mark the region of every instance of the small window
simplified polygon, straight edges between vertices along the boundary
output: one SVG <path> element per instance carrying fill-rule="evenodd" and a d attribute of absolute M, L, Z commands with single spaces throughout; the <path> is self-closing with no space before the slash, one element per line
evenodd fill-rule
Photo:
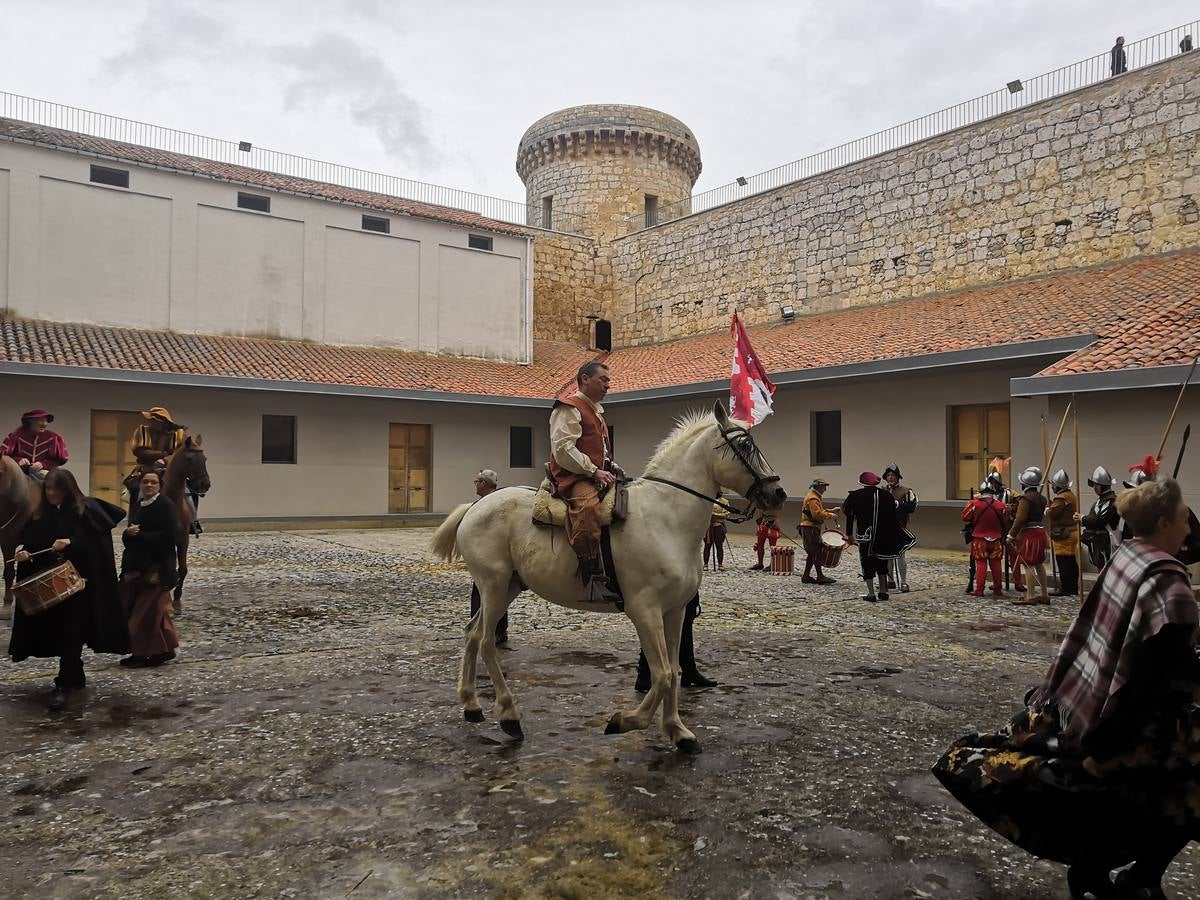
<path fill-rule="evenodd" d="M 646 227 L 650 227 L 657 224 L 658 210 L 658 196 L 645 194 L 644 213 L 644 222 Z"/>
<path fill-rule="evenodd" d="M 237 197 L 237 205 L 239 208 L 252 210 L 269 213 L 271 204 L 270 198 L 266 196 L 253 194 L 244 192 L 238 192 Z"/>
<path fill-rule="evenodd" d="M 386 218 L 378 217 L 363 214 L 361 226 L 363 230 L 386 234 L 390 233 L 390 220 Z"/>
<path fill-rule="evenodd" d="M 262 415 L 262 440 L 261 459 L 263 463 L 277 463 L 292 464 L 296 463 L 296 420 L 295 416 L 273 415 Z"/>
<path fill-rule="evenodd" d="M 552 229 L 553 219 L 553 195 L 542 197 L 542 227 L 546 229 Z"/>
<path fill-rule="evenodd" d="M 842 459 L 841 425 L 841 411 L 814 411 L 811 415 L 811 454 L 813 466 L 834 466 L 841 465 Z"/>
<path fill-rule="evenodd" d="M 473 249 L 488 251 L 493 251 L 493 238 L 488 236 L 469 234 L 468 246 Z"/>
<path fill-rule="evenodd" d="M 611 352 L 612 346 L 612 342 L 611 323 L 607 320 L 600 319 L 595 322 L 595 349 L 605 352 Z"/>
<path fill-rule="evenodd" d="M 531 427 L 519 426 L 512 426 L 510 430 L 510 468 L 533 468 L 533 431 Z"/>
<path fill-rule="evenodd" d="M 90 182 L 125 188 L 129 188 L 129 171 L 96 165 L 90 165 Z"/>

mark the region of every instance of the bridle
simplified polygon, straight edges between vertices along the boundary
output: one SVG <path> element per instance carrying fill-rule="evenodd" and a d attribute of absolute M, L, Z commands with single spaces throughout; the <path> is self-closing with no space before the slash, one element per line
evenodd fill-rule
<path fill-rule="evenodd" d="M 728 449 L 753 478 L 753 482 L 746 492 L 748 504 L 745 510 L 740 510 L 717 497 L 713 497 L 682 484 L 652 475 L 643 475 L 642 479 L 666 485 L 699 498 L 704 499 L 744 520 L 750 518 L 756 508 L 755 502 L 750 499 L 751 495 L 765 495 L 766 486 L 781 481 L 780 475 L 761 476 L 753 464 L 755 459 L 760 459 L 764 467 L 769 467 L 764 456 L 757 447 L 747 428 L 739 425 L 734 425 L 720 430 L 720 436 Z"/>

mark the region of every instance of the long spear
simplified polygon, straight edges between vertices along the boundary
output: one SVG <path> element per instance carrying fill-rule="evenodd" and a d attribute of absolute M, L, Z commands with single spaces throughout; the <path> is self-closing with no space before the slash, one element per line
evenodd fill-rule
<path fill-rule="evenodd" d="M 1161 463 L 1163 452 L 1185 392 L 1188 385 L 1195 371 L 1198 362 L 1200 364 L 1200 356 L 1193 359 L 1193 362 L 1181 386 L 1175 403 L 1171 413 L 1156 455 L 1156 460 Z"/>
<path fill-rule="evenodd" d="M 1051 491 L 1049 466 L 1050 462 L 1047 440 L 1046 418 L 1044 412 L 1040 416 L 1040 428 L 1043 458 L 1043 476 L 1045 480 L 1043 486 L 1047 507 L 1051 504 Z M 1051 552 L 1051 566 L 1052 576 L 1058 581 L 1057 561 L 1055 555 Z"/>
<path fill-rule="evenodd" d="M 1076 545 L 1077 573 L 1077 587 L 1080 606 L 1083 602 L 1082 583 L 1082 541 L 1077 539 Z M 1077 479 L 1079 478 L 1080 456 L 1080 446 L 1079 435 L 1078 414 L 1076 409 L 1073 418 L 1075 465 Z M 1073 395 L 1069 409 L 1074 407 L 1075 399 Z M 1080 526 L 1076 524 L 1077 538 Z"/>
<path fill-rule="evenodd" d="M 1066 408 L 1052 448 L 1050 452 L 1048 461 L 1046 465 L 1046 477 L 1048 478 L 1050 474 L 1048 470 L 1053 463 L 1069 416 L 1074 408 L 1074 396 Z M 1078 479 L 1080 473 L 1076 473 Z"/>
<path fill-rule="evenodd" d="M 1183 434 L 1179 451 L 1173 471 L 1172 478 L 1177 480 L 1181 467 L 1183 458 L 1190 435 L 1190 423 L 1185 429 Z"/>

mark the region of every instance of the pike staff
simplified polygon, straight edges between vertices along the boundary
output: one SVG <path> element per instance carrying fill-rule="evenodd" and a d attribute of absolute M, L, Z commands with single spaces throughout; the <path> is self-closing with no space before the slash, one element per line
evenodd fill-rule
<path fill-rule="evenodd" d="M 1068 408 L 1069 411 L 1074 409 L 1073 423 L 1076 478 L 1079 478 L 1080 466 L 1080 444 L 1077 408 L 1075 410 L 1075 397 L 1073 396 Z M 1083 602 L 1082 583 L 1083 560 L 1082 551 L 1082 540 L 1077 540 L 1076 547 L 1077 566 L 1079 571 L 1078 586 L 1080 606 Z M 1075 527 L 1081 531 L 1082 527 L 1078 522 Z M 1077 508 L 1077 516 L 1079 511 Z"/>
<path fill-rule="evenodd" d="M 1167 441 L 1183 399 L 1184 395 L 1196 369 L 1197 363 L 1200 363 L 1200 355 L 1194 359 L 1182 384 L 1157 451 L 1155 458 L 1160 464 Z"/>

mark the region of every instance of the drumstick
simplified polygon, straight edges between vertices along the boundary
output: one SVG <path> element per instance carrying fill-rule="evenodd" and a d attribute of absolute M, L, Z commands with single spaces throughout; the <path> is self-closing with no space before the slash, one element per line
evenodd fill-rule
<path fill-rule="evenodd" d="M 45 549 L 31 553 L 30 558 L 40 555 L 44 553 L 51 552 L 53 548 L 45 548 Z M 3 564 L 6 566 L 11 563 L 18 562 L 15 556 L 12 560 L 5 560 Z"/>

